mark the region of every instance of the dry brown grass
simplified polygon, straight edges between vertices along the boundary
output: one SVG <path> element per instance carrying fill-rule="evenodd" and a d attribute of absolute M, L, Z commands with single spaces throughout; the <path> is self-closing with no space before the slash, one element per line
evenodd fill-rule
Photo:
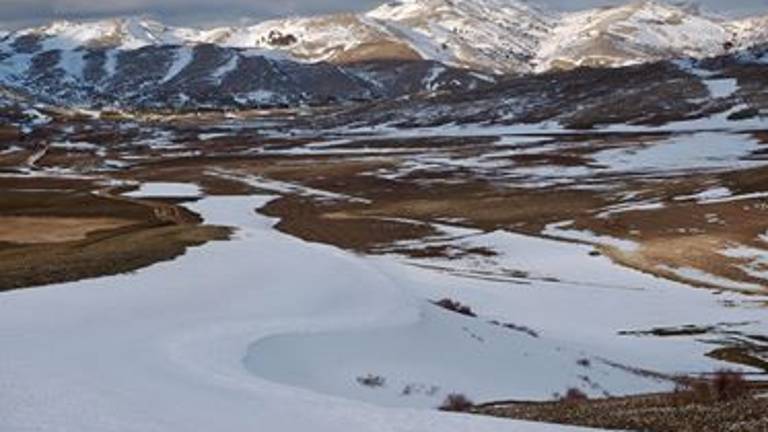
<path fill-rule="evenodd" d="M 228 238 L 229 230 L 225 228 L 200 226 L 198 216 L 171 203 L 95 195 L 87 191 L 0 189 L 0 291 L 4 290 L 62 282 L 132 271 L 159 261 L 171 259 L 184 253 L 187 248 L 212 240 Z"/>
<path fill-rule="evenodd" d="M 652 432 L 763 432 L 768 429 L 768 400 L 749 396 L 723 400 L 711 399 L 681 398 L 679 394 L 661 394 L 654 395 L 594 400 L 582 400 L 576 404 L 565 401 L 541 403 L 518 403 L 484 406 L 473 409 L 473 413 L 509 418 L 609 429 Z"/>
<path fill-rule="evenodd" d="M 0 218 L 0 242 L 27 244 L 54 243 L 72 241 L 85 239 L 89 234 L 99 231 L 107 231 L 128 226 L 136 222 L 128 219 L 110 218 L 83 218 L 43 217 L 7 216 Z"/>
<path fill-rule="evenodd" d="M 448 395 L 440 406 L 439 409 L 443 411 L 458 412 L 467 412 L 473 408 L 474 404 L 468 397 L 462 394 L 457 393 L 453 393 Z"/>

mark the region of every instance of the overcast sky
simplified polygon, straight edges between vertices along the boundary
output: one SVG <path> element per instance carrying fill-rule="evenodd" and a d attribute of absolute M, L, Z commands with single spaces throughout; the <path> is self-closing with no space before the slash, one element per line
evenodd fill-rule
<path fill-rule="evenodd" d="M 174 24 L 209 25 L 246 19 L 253 20 L 284 16 L 355 10 L 365 10 L 383 2 L 382 0 L 0 0 L 0 25 L 7 27 L 17 27 L 21 25 L 36 24 L 58 18 L 92 18 L 121 15 L 148 15 Z M 702 0 L 698 2 L 712 10 L 731 15 L 742 15 L 758 12 L 768 13 L 768 0 Z M 576 9 L 594 6 L 622 3 L 622 0 L 527 0 L 531 3 L 558 9 Z"/>

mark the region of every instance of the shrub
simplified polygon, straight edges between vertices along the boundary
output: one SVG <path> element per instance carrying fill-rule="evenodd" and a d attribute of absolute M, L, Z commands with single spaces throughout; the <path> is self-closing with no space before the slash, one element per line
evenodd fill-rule
<path fill-rule="evenodd" d="M 577 388 L 569 388 L 566 392 L 560 399 L 562 402 L 571 403 L 580 403 L 588 400 L 589 398 L 586 393 Z"/>
<path fill-rule="evenodd" d="M 455 393 L 453 394 L 449 394 L 439 408 L 439 409 L 443 411 L 458 412 L 466 412 L 473 408 L 474 404 L 471 400 L 464 395 Z"/>
<path fill-rule="evenodd" d="M 712 378 L 710 386 L 711 386 L 713 395 L 718 401 L 725 401 L 738 399 L 744 397 L 749 391 L 749 385 L 744 379 L 742 374 L 738 372 L 727 370 L 718 370 Z"/>
<path fill-rule="evenodd" d="M 472 317 L 478 317 L 472 310 L 469 306 L 461 304 L 461 303 L 448 298 L 444 298 L 444 299 L 434 302 L 434 304 L 447 310 L 467 316 Z"/>
<path fill-rule="evenodd" d="M 718 370 L 709 379 L 679 379 L 674 392 L 677 401 L 681 403 L 704 403 L 730 401 L 745 397 L 749 392 L 749 385 L 741 373 L 728 370 Z"/>
<path fill-rule="evenodd" d="M 377 388 L 384 387 L 386 383 L 386 379 L 381 376 L 371 374 L 367 374 L 369 375 L 359 377 L 356 379 L 359 384 L 368 387 L 373 388 Z"/>

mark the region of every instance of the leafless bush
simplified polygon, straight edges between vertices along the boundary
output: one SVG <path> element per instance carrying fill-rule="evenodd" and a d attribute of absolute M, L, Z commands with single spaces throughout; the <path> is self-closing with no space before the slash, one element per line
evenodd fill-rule
<path fill-rule="evenodd" d="M 738 372 L 727 370 L 720 370 L 715 373 L 711 380 L 711 385 L 713 394 L 717 400 L 722 401 L 735 400 L 743 397 L 749 393 L 749 385 L 744 379 L 742 374 Z"/>
<path fill-rule="evenodd" d="M 445 298 L 433 303 L 438 306 L 447 310 L 467 316 L 472 317 L 477 317 L 470 307 L 462 304 L 449 298 Z"/>
<path fill-rule="evenodd" d="M 386 379 L 381 376 L 371 374 L 367 374 L 369 375 L 359 377 L 356 379 L 359 384 L 365 386 L 365 387 L 376 388 L 384 387 L 386 384 Z"/>
<path fill-rule="evenodd" d="M 586 393 L 585 393 L 579 389 L 574 387 L 575 388 L 569 388 L 564 395 L 559 398 L 562 402 L 575 404 L 576 403 L 580 403 L 588 400 L 589 398 Z"/>
<path fill-rule="evenodd" d="M 705 403 L 731 401 L 742 398 L 749 394 L 749 385 L 743 377 L 741 373 L 729 370 L 718 370 L 712 376 L 707 379 L 679 379 L 674 392 L 676 401 L 683 404 L 692 403 Z"/>
<path fill-rule="evenodd" d="M 453 393 L 455 394 L 449 394 L 439 408 L 439 409 L 443 411 L 458 412 L 465 412 L 470 410 L 474 405 L 472 401 L 463 394 Z"/>

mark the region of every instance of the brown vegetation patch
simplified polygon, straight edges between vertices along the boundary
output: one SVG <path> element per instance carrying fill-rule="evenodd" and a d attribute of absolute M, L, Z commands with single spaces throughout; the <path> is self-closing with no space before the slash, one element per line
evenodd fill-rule
<path fill-rule="evenodd" d="M 429 226 L 398 221 L 373 218 L 332 218 L 323 216 L 327 212 L 333 212 L 329 209 L 325 210 L 322 205 L 310 199 L 296 196 L 287 196 L 271 202 L 259 211 L 263 214 L 280 218 L 277 229 L 308 241 L 324 243 L 362 252 L 383 244 L 389 244 L 396 241 L 413 240 L 436 234 Z"/>
<path fill-rule="evenodd" d="M 8 216 L 0 218 L 0 242 L 29 244 L 46 243 L 54 243 L 86 239 L 88 234 L 99 231 L 115 229 L 130 225 L 136 222 L 127 219 L 109 218 L 77 218 Z"/>
<path fill-rule="evenodd" d="M 182 254 L 189 247 L 199 245 L 211 240 L 227 238 L 229 230 L 225 228 L 200 226 L 198 216 L 172 203 L 150 200 L 135 200 L 125 197 L 79 191 L 1 190 L 0 196 L 0 291 L 4 290 L 69 281 L 136 270 L 159 261 L 172 259 Z"/>
<path fill-rule="evenodd" d="M 92 235 L 85 240 L 55 244 L 37 245 L 0 249 L 0 291 L 24 287 L 37 286 L 133 271 L 160 261 L 171 260 L 183 254 L 188 247 L 200 245 L 212 240 L 228 238 L 229 230 L 225 228 L 189 225 L 169 225 L 155 227 L 131 228 Z"/>
<path fill-rule="evenodd" d="M 762 432 L 768 428 L 768 399 L 751 396 L 739 380 L 723 375 L 712 380 L 711 384 L 705 382 L 700 388 L 707 397 L 699 397 L 691 390 L 684 388 L 676 393 L 594 400 L 580 399 L 577 404 L 569 400 L 541 403 L 513 403 L 491 404 L 471 409 L 473 413 L 509 418 L 598 428 L 655 432 Z M 724 397 L 709 397 L 711 388 Z"/>

